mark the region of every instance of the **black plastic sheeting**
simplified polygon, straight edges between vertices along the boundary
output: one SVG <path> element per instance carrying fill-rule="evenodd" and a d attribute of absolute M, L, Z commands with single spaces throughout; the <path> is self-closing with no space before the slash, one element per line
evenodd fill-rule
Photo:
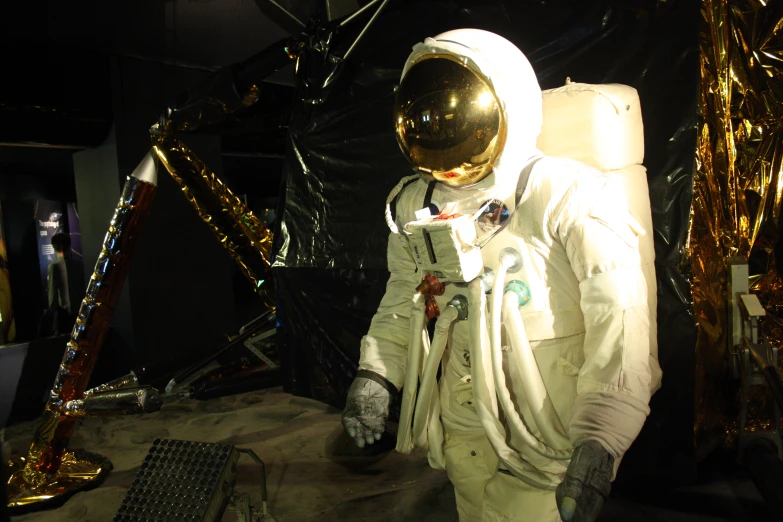
<path fill-rule="evenodd" d="M 659 303 L 658 313 L 660 360 L 664 373 L 664 386 L 653 398 L 652 413 L 643 432 L 626 458 L 623 474 L 688 480 L 693 462 L 693 404 L 695 327 L 690 311 L 689 281 L 681 266 L 689 224 L 697 126 L 699 2 L 536 2 L 516 1 L 464 2 L 392 1 L 354 51 L 326 91 L 318 87 L 336 63 L 323 52 L 309 52 L 300 63 L 299 92 L 289 129 L 280 220 L 276 234 L 275 282 L 278 290 L 280 333 L 287 346 L 282 349 L 287 390 L 341 407 L 357 366 L 360 342 L 383 294 L 387 276 L 385 255 L 388 232 L 383 216 L 385 198 L 401 177 L 411 172 L 393 136 L 392 111 L 393 91 L 411 46 L 427 37 L 455 28 L 470 27 L 493 31 L 516 43 L 531 60 L 543 89 L 561 86 L 569 76 L 575 82 L 628 84 L 639 90 L 645 125 L 646 157 L 655 230 Z M 369 16 L 333 36 L 331 52 L 341 57 Z"/>

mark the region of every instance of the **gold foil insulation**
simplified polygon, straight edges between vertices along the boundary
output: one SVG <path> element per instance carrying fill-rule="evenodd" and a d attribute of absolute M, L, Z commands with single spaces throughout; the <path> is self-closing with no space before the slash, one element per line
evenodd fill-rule
<path fill-rule="evenodd" d="M 770 255 L 777 240 L 783 189 L 781 162 L 783 155 L 783 68 L 783 45 L 780 5 L 759 0 L 703 0 L 700 46 L 701 61 L 700 122 L 691 224 L 688 248 L 691 260 L 693 308 L 698 330 L 696 357 L 695 435 L 697 446 L 711 433 L 730 424 L 733 416 L 729 411 L 737 390 L 730 385 L 729 372 L 726 257 L 739 255 L 749 259 L 751 252 L 761 248 Z M 781 299 L 779 278 L 772 269 L 761 279 L 770 291 L 762 300 L 772 314 L 781 317 L 779 304 L 771 305 Z M 771 318 L 771 322 L 780 331 L 780 319 Z M 779 344 L 783 337 L 773 337 L 769 341 Z"/>
<path fill-rule="evenodd" d="M 130 265 L 136 241 L 156 191 L 156 186 L 133 177 L 128 177 L 110 225 L 79 311 L 78 317 L 33 441 L 24 468 L 16 472 L 9 482 L 9 496 L 18 497 L 23 494 L 21 487 L 37 488 L 38 492 L 44 491 L 50 484 L 54 495 L 60 484 L 73 482 L 67 475 L 79 467 L 77 462 L 65 469 L 61 466 L 76 420 L 65 415 L 64 407 L 67 402 L 82 399 L 95 364 Z"/>
<path fill-rule="evenodd" d="M 25 481 L 24 469 L 28 462 L 25 458 L 9 462 L 11 477 L 8 482 L 8 506 L 13 509 L 35 504 L 44 505 L 49 500 L 66 495 L 71 495 L 85 489 L 94 482 L 106 476 L 112 468 L 111 461 L 99 455 L 82 451 L 64 453 L 60 463 L 59 472 L 48 481 L 39 485 L 31 485 Z"/>
<path fill-rule="evenodd" d="M 221 244 L 225 247 L 240 269 L 269 309 L 274 310 L 275 304 L 270 275 L 270 264 L 273 234 L 247 207 L 183 142 L 167 133 L 153 133 L 154 149 L 161 161 L 173 178 L 181 188 L 184 195 Z"/>

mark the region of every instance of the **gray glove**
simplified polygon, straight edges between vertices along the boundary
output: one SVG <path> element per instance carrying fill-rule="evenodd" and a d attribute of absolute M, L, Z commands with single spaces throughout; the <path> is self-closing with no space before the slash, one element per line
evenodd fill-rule
<path fill-rule="evenodd" d="M 576 448 L 566 473 L 565 479 L 556 487 L 556 500 L 562 520 L 566 522 L 595 522 L 611 490 L 611 481 L 615 459 L 598 441 L 587 441 Z"/>
<path fill-rule="evenodd" d="M 346 405 L 342 417 L 342 423 L 347 434 L 356 441 L 357 446 L 362 448 L 367 444 L 371 444 L 380 439 L 384 431 L 392 399 L 392 395 L 388 388 L 393 386 L 381 377 L 366 371 L 360 371 L 350 387 L 346 401 Z"/>

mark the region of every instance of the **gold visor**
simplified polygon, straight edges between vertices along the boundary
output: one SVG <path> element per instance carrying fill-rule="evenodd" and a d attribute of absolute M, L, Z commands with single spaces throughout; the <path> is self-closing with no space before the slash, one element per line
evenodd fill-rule
<path fill-rule="evenodd" d="M 403 79 L 396 94 L 394 113 L 397 139 L 405 155 L 415 168 L 426 177 L 454 187 L 465 187 L 479 182 L 491 173 L 493 165 L 505 143 L 506 127 L 499 101 L 491 86 L 472 70 L 449 55 L 434 55 L 426 57 L 411 67 Z"/>

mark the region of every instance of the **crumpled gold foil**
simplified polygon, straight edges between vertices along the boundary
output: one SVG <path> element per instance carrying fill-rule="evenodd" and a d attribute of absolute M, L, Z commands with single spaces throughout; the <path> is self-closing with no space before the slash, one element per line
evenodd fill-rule
<path fill-rule="evenodd" d="M 217 176 L 214 172 L 195 155 L 183 142 L 166 131 L 160 132 L 152 132 L 155 152 L 172 177 L 181 188 L 186 198 L 197 212 L 199 216 L 209 227 L 218 240 L 227 250 L 269 309 L 275 310 L 275 303 L 271 277 L 271 251 L 273 234 Z"/>
<path fill-rule="evenodd" d="M 112 468 L 111 461 L 100 455 L 78 450 L 74 452 L 68 452 L 63 455 L 59 469 L 47 482 L 40 484 L 31 484 L 26 479 L 26 471 L 27 459 L 21 458 L 8 462 L 10 478 L 8 480 L 8 505 L 12 510 L 35 504 L 45 506 L 48 501 L 66 495 L 72 495 L 89 487 L 106 476 Z"/>
<path fill-rule="evenodd" d="M 765 275 L 752 285 L 751 289 L 758 297 L 767 314 L 761 321 L 761 323 L 764 333 L 771 344 L 783 350 L 783 280 L 777 272 L 773 265 Z M 783 361 L 779 360 L 779 371 L 783 371 Z M 783 353 L 779 353 L 779 357 L 783 360 Z"/>
<path fill-rule="evenodd" d="M 154 184 L 129 176 L 116 207 L 90 280 L 60 366 L 26 458 L 8 463 L 12 470 L 8 484 L 9 505 L 15 507 L 45 502 L 54 497 L 73 493 L 82 489 L 89 483 L 105 475 L 111 467 L 110 461 L 98 455 L 73 453 L 66 451 L 77 420 L 66 415 L 65 404 L 82 399 L 97 359 L 132 259 L 134 247 L 157 188 Z"/>
<path fill-rule="evenodd" d="M 749 257 L 757 248 L 769 253 L 777 242 L 783 187 L 781 161 L 783 153 L 783 24 L 780 4 L 759 0 L 703 0 L 700 42 L 701 65 L 700 122 L 691 224 L 688 248 L 691 261 L 693 307 L 698 329 L 696 352 L 696 444 L 718 428 L 728 429 L 733 419 L 731 408 L 737 389 L 730 384 L 727 326 L 725 258 L 729 256 Z M 777 274 L 771 271 L 762 278 L 766 289 L 775 288 L 766 299 L 767 307 L 780 298 L 781 285 Z M 771 306 L 769 324 L 780 324 L 780 307 Z M 783 337 L 769 339 L 778 343 Z M 756 284 L 755 291 L 764 290 Z"/>

